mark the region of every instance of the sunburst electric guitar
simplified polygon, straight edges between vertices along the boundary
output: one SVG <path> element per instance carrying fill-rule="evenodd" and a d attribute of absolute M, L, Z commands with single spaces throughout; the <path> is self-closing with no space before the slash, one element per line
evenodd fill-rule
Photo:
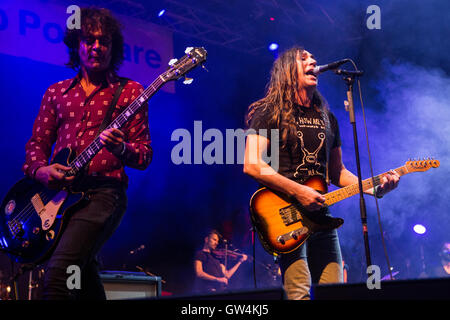
<path fill-rule="evenodd" d="M 267 188 L 263 187 L 255 192 L 251 198 L 250 203 L 250 213 L 252 222 L 256 230 L 263 247 L 271 254 L 282 254 L 290 252 L 296 249 L 305 242 L 312 233 L 323 230 L 331 230 L 339 227 L 344 223 L 343 219 L 326 216 L 319 212 L 310 212 L 303 207 L 296 201 L 279 192 L 275 192 Z M 316 176 L 307 180 L 304 184 L 316 190 L 324 195 L 325 199 L 325 205 L 330 206 L 336 203 L 359 193 L 359 188 L 358 183 L 327 193 L 327 186 L 325 182 L 321 177 Z M 424 172 L 431 168 L 437 168 L 440 164 L 438 160 L 428 159 L 429 160 L 407 161 L 404 166 L 394 169 L 400 176 L 414 172 Z M 376 176 L 362 181 L 362 187 L 364 191 L 381 184 L 383 176 L 387 174 L 386 172 Z"/>
<path fill-rule="evenodd" d="M 12 187 L 5 197 L 0 208 L 0 251 L 4 251 L 17 262 L 26 263 L 38 263 L 43 261 L 53 250 L 63 231 L 66 219 L 74 208 L 83 201 L 84 194 L 71 191 L 70 186 L 61 190 L 50 190 L 38 182 L 29 178 L 23 178 Z M 173 59 L 169 62 L 170 68 L 161 75 L 148 87 L 118 116 L 111 122 L 107 128 L 121 128 L 129 119 L 133 117 L 143 104 L 161 88 L 167 82 L 181 78 L 192 69 L 206 61 L 207 51 L 202 47 L 190 47 L 185 50 L 186 55 L 179 60 Z M 100 150 L 103 146 L 98 137 L 77 156 L 68 148 L 61 150 L 54 158 L 53 163 L 58 163 L 72 167 L 65 176 L 77 176 L 83 169 Z M 189 83 L 193 80 L 186 78 L 185 83 Z"/>

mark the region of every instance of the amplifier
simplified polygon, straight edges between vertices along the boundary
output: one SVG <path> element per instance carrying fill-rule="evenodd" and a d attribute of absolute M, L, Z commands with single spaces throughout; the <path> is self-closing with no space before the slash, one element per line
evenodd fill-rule
<path fill-rule="evenodd" d="M 149 276 L 142 272 L 112 271 L 101 271 L 100 275 L 105 291 L 107 300 L 122 300 L 133 299 L 156 298 L 161 296 L 161 277 L 155 276 Z"/>

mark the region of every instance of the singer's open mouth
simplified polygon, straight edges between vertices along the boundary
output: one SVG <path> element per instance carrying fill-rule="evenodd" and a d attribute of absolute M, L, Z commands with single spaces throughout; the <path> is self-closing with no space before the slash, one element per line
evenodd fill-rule
<path fill-rule="evenodd" d="M 314 69 L 312 69 L 308 71 L 304 74 L 306 75 L 314 77 L 315 80 L 317 77 L 313 70 Z"/>

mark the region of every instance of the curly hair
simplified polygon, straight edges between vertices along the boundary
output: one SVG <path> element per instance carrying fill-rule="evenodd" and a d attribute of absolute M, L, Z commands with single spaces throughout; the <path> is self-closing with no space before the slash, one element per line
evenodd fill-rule
<path fill-rule="evenodd" d="M 64 41 L 68 48 L 69 57 L 69 61 L 66 65 L 78 71 L 80 67 L 80 58 L 78 53 L 80 41 L 83 37 L 87 37 L 92 33 L 99 30 L 105 35 L 111 37 L 111 61 L 108 69 L 111 71 L 117 72 L 124 59 L 124 51 L 123 46 L 124 42 L 122 32 L 122 26 L 118 20 L 112 16 L 111 12 L 107 9 L 90 7 L 81 9 L 81 29 L 66 29 Z"/>
<path fill-rule="evenodd" d="M 267 86 L 265 96 L 261 99 L 253 103 L 249 106 L 245 121 L 248 128 L 253 116 L 257 110 L 268 116 L 269 126 L 273 126 L 280 129 L 281 148 L 287 148 L 288 141 L 289 136 L 295 135 L 297 128 L 295 123 L 294 114 L 296 110 L 296 105 L 300 103 L 301 99 L 299 93 L 298 88 L 302 86 L 302 79 L 299 78 L 298 73 L 296 60 L 299 53 L 301 57 L 304 50 L 302 47 L 293 47 L 280 55 L 273 64 L 270 76 L 270 80 Z M 312 103 L 314 108 L 319 111 L 327 108 L 326 102 L 317 89 L 313 92 Z"/>

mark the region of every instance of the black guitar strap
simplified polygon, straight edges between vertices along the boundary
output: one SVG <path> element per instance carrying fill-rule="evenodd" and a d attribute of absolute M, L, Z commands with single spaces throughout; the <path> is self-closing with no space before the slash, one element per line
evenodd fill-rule
<path fill-rule="evenodd" d="M 110 106 L 102 122 L 96 135 L 97 136 L 110 124 L 112 115 L 115 107 L 117 103 L 123 89 L 129 79 L 127 78 L 120 78 L 120 83 L 114 95 Z"/>
<path fill-rule="evenodd" d="M 119 86 L 116 91 L 113 97 L 112 101 L 108 110 L 102 122 L 96 135 L 96 137 L 104 130 L 105 130 L 110 123 L 113 112 L 120 96 L 124 87 L 128 81 L 130 79 L 126 78 L 122 78 L 121 76 Z M 87 176 L 88 170 L 90 163 L 87 163 L 82 171 L 82 176 Z"/>

